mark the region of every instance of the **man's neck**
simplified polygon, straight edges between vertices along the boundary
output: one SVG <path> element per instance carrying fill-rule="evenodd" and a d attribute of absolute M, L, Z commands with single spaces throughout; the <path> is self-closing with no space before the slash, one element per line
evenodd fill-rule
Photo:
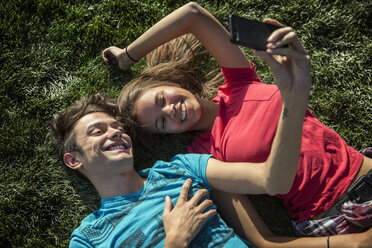
<path fill-rule="evenodd" d="M 147 178 L 142 178 L 135 170 L 131 170 L 131 171 L 116 175 L 107 175 L 106 177 L 100 176 L 99 180 L 90 178 L 91 181 L 95 187 L 99 194 L 101 198 L 106 198 L 135 193 L 141 191 L 145 184 Z"/>

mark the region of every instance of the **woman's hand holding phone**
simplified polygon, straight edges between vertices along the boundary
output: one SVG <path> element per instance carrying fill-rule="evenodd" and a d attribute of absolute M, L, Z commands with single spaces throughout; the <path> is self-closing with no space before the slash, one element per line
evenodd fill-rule
<path fill-rule="evenodd" d="M 266 51 L 254 51 L 254 54 L 264 60 L 270 67 L 278 86 L 285 101 L 286 96 L 289 95 L 293 97 L 298 101 L 303 101 L 307 104 L 310 92 L 311 85 L 310 64 L 310 58 L 302 45 L 293 29 L 289 27 L 285 27 L 277 21 L 269 19 L 266 19 L 262 22 L 282 27 L 274 31 L 267 40 L 267 47 Z M 288 45 L 288 47 L 283 47 L 284 45 Z"/>

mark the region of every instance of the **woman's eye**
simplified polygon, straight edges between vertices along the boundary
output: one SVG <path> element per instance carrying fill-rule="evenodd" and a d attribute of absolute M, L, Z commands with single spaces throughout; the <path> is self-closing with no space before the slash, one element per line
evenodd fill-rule
<path fill-rule="evenodd" d="M 166 122 L 165 117 L 162 117 L 162 129 L 166 128 L 165 127 Z"/>

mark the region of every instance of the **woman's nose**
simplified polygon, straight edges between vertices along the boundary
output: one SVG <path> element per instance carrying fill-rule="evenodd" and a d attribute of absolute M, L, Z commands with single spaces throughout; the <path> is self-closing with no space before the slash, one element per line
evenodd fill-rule
<path fill-rule="evenodd" d="M 174 104 L 169 104 L 163 107 L 165 108 L 162 109 L 163 113 L 164 113 L 169 116 L 169 117 L 173 119 L 175 115 L 175 108 Z"/>

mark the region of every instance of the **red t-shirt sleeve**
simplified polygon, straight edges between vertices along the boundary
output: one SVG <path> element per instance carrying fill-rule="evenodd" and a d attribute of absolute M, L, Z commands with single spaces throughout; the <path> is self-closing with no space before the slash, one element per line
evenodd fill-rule
<path fill-rule="evenodd" d="M 221 70 L 224 76 L 226 86 L 227 85 L 228 86 L 235 83 L 248 83 L 257 82 L 261 83 L 261 81 L 254 68 L 254 64 L 250 62 L 251 63 L 251 67 L 247 68 L 233 68 L 221 67 Z"/>

